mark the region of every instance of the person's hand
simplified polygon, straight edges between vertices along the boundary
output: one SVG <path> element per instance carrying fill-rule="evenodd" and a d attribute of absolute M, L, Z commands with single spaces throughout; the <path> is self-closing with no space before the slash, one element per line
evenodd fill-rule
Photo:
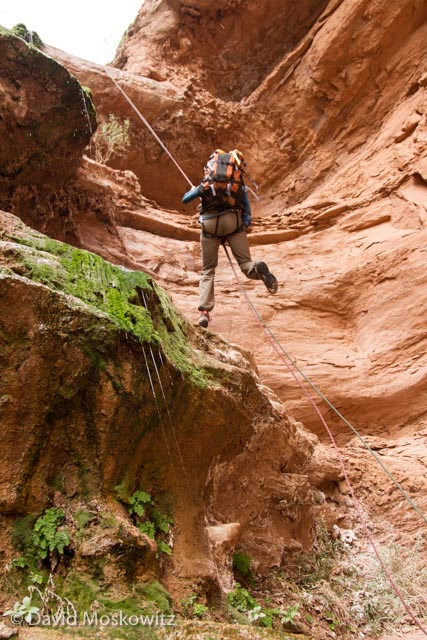
<path fill-rule="evenodd" d="M 248 213 L 244 211 L 242 214 L 242 219 L 244 227 L 247 229 L 250 227 L 251 223 L 251 215 Z"/>

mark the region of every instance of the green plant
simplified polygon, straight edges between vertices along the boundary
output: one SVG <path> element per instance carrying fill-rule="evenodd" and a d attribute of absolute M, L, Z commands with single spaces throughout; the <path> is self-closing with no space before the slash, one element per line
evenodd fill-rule
<path fill-rule="evenodd" d="M 236 583 L 236 588 L 232 591 L 227 594 L 227 601 L 233 608 L 242 613 L 245 613 L 257 607 L 257 603 L 255 599 L 251 596 L 249 592 L 238 583 Z"/>
<path fill-rule="evenodd" d="M 172 553 L 172 549 L 170 545 L 165 542 L 161 540 L 156 540 L 156 542 L 158 550 L 168 555 L 171 555 Z"/>
<path fill-rule="evenodd" d="M 271 608 L 260 605 L 247 589 L 243 588 L 239 583 L 236 583 L 236 588 L 227 595 L 227 601 L 231 608 L 241 613 L 245 614 L 250 623 L 259 623 L 262 627 L 272 628 L 275 620 L 279 618 L 282 624 L 292 624 L 299 615 L 298 609 L 299 605 L 295 604 L 284 610 L 281 608 Z"/>
<path fill-rule="evenodd" d="M 190 610 L 193 606 L 196 601 L 197 601 L 198 595 L 197 593 L 193 593 L 186 597 L 187 598 L 182 598 L 180 602 L 180 603 L 185 615 L 188 615 Z"/>
<path fill-rule="evenodd" d="M 27 559 L 23 556 L 18 556 L 12 560 L 10 564 L 12 568 L 19 568 L 23 569 L 27 567 L 28 565 Z"/>
<path fill-rule="evenodd" d="M 296 603 L 281 613 L 281 623 L 284 624 L 292 624 L 294 623 L 296 618 L 300 616 L 298 611 L 299 607 L 299 603 Z"/>
<path fill-rule="evenodd" d="M 259 620 L 261 620 L 266 617 L 267 614 L 263 611 L 261 605 L 258 605 L 248 611 L 248 618 L 250 622 L 255 622 Z"/>
<path fill-rule="evenodd" d="M 193 608 L 193 613 L 194 617 L 201 619 L 205 617 L 209 610 L 207 606 L 200 603 L 194 603 Z"/>
<path fill-rule="evenodd" d="M 25 596 L 23 599 L 22 603 L 18 601 L 14 603 L 13 609 L 10 609 L 4 612 L 2 615 L 10 617 L 14 624 L 19 624 L 25 621 L 26 623 L 31 624 L 33 618 L 40 610 L 40 608 L 32 605 L 31 597 Z"/>
<path fill-rule="evenodd" d="M 71 538 L 68 530 L 59 530 L 59 527 L 65 519 L 65 513 L 60 509 L 52 507 L 46 510 L 43 515 L 38 518 L 34 526 L 32 537 L 32 543 L 38 557 L 43 560 L 47 558 L 52 553 L 56 552 L 60 555 L 64 554 L 64 549 L 70 544 Z"/>
<path fill-rule="evenodd" d="M 128 510 L 130 514 L 135 514 L 140 517 L 143 517 L 145 514 L 146 505 L 154 503 L 150 494 L 144 491 L 136 491 L 128 500 Z"/>
<path fill-rule="evenodd" d="M 137 490 L 133 495 L 128 498 L 128 510 L 139 530 L 150 538 L 156 541 L 158 551 L 171 555 L 172 549 L 166 540 L 166 536 L 168 536 L 170 531 L 170 527 L 174 520 L 169 516 L 161 512 L 156 508 L 151 494 L 141 490 Z"/>
<path fill-rule="evenodd" d="M 120 120 L 113 114 L 109 114 L 108 119 L 100 125 L 92 139 L 94 154 L 94 158 L 98 163 L 106 164 L 113 155 L 121 157 L 130 144 L 130 123 L 129 119 Z"/>
<path fill-rule="evenodd" d="M 188 617 L 193 618 L 193 617 L 201 619 L 205 617 L 209 610 L 207 606 L 201 603 L 197 602 L 198 598 L 199 597 L 197 593 L 193 593 L 185 598 L 181 599 L 181 606 L 184 616 Z"/>
<path fill-rule="evenodd" d="M 239 574 L 243 578 L 250 580 L 252 579 L 251 563 L 252 561 L 249 555 L 245 554 L 241 549 L 233 554 L 232 567 L 234 572 Z"/>
<path fill-rule="evenodd" d="M 156 529 L 154 523 L 150 521 L 145 521 L 147 522 L 140 523 L 137 525 L 140 531 L 149 537 L 150 539 L 155 540 Z"/>
<path fill-rule="evenodd" d="M 170 530 L 170 525 L 173 524 L 173 519 L 169 516 L 165 515 L 154 508 L 151 512 L 151 518 L 155 525 L 157 531 L 161 531 L 165 534 L 168 534 Z"/>

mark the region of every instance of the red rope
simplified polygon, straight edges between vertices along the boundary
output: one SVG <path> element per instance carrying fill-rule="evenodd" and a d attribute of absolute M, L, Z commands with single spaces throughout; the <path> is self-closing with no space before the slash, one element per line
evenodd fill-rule
<path fill-rule="evenodd" d="M 239 288 L 247 302 L 256 320 L 262 327 L 264 332 L 275 350 L 285 365 L 312 405 L 315 411 L 318 415 L 329 437 L 336 452 L 342 472 L 351 495 L 356 510 L 367 538 L 392 588 L 399 599 L 408 615 L 426 636 L 427 631 L 405 600 L 401 592 L 395 582 L 391 573 L 385 564 L 370 533 L 360 504 L 356 496 L 345 466 L 343 457 L 340 451 L 332 433 L 312 396 L 296 375 L 294 371 L 284 357 L 273 338 L 267 330 L 264 322 L 262 321 L 248 295 L 241 283 L 226 246 L 224 245 L 224 249 L 238 284 Z"/>

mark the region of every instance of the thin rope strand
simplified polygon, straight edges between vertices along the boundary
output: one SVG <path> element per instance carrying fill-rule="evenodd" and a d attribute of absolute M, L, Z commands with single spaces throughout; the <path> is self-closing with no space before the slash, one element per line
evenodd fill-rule
<path fill-rule="evenodd" d="M 395 582 L 391 573 L 384 562 L 372 537 L 369 531 L 367 523 L 358 499 L 356 497 L 353 487 L 344 464 L 344 460 L 332 433 L 327 424 L 321 412 L 310 394 L 298 378 L 288 363 L 283 357 L 275 342 L 265 329 L 265 324 L 262 320 L 260 323 L 273 347 L 312 405 L 315 411 L 319 417 L 329 436 L 338 458 L 342 473 L 344 477 L 363 528 L 371 546 L 392 588 L 402 604 L 406 612 L 423 633 L 427 636 L 427 631 L 423 626 L 411 608 L 407 603 Z M 261 318 L 256 309 L 242 285 L 236 271 L 226 246 L 224 245 L 224 249 L 238 284 L 239 288 L 258 322 Z"/>
<path fill-rule="evenodd" d="M 194 185 L 170 152 L 157 134 L 149 123 L 126 93 L 115 79 L 105 65 L 104 69 L 107 74 L 139 117 L 163 149 L 167 154 L 188 183 L 192 188 Z"/>

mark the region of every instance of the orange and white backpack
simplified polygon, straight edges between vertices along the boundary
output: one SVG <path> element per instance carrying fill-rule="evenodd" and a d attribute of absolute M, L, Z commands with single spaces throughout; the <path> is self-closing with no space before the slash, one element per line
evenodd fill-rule
<path fill-rule="evenodd" d="M 245 164 L 242 153 L 237 149 L 226 153 L 220 149 L 212 153 L 204 169 L 202 200 L 202 211 L 218 210 L 223 209 L 241 209 L 244 190 L 243 172 Z"/>

